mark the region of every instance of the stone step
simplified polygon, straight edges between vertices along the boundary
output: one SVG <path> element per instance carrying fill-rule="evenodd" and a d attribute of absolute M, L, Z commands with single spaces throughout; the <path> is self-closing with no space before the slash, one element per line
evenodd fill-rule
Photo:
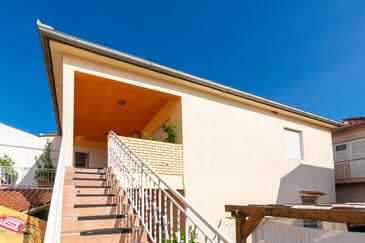
<path fill-rule="evenodd" d="M 90 180 L 78 179 L 67 177 L 69 178 L 65 178 L 64 185 L 84 186 L 113 186 L 116 184 L 115 181 L 105 180 L 98 179 L 96 180 L 94 179 Z"/>
<path fill-rule="evenodd" d="M 100 188 L 75 188 L 74 186 L 74 190 L 71 192 L 74 194 L 107 194 L 112 193 L 117 195 L 122 194 L 124 194 L 124 190 L 122 188 L 118 187 Z"/>
<path fill-rule="evenodd" d="M 123 230 L 115 230 L 113 227 L 113 230 L 108 229 L 104 229 L 104 235 L 102 231 L 94 231 L 92 235 L 85 235 L 85 233 L 79 232 L 71 233 L 73 232 L 67 233 L 63 233 L 61 236 L 61 243 L 91 243 L 95 242 L 112 243 L 122 243 L 120 242 L 126 243 L 149 242 L 147 234 L 145 230 L 133 230 L 132 233 L 119 233 Z M 87 232 L 90 233 L 92 232 Z"/>
<path fill-rule="evenodd" d="M 75 208 L 75 205 L 63 206 L 62 215 L 65 216 L 85 216 L 100 215 L 111 214 L 109 215 L 122 214 L 133 214 L 133 206 L 130 204 L 119 204 L 119 205 L 112 206 L 114 205 L 94 207 L 90 206 L 78 207 Z"/>
<path fill-rule="evenodd" d="M 72 172 L 70 173 L 81 172 L 88 172 L 101 173 L 105 173 L 107 172 L 107 168 L 84 168 L 66 167 L 65 172 L 65 173 Z"/>
<path fill-rule="evenodd" d="M 69 172 L 65 173 L 65 178 L 71 177 L 72 178 L 76 178 L 74 177 L 81 178 L 90 178 L 99 179 L 103 179 L 107 178 L 106 174 L 105 173 L 99 174 L 101 173 L 91 173 L 93 174 L 85 173 L 74 173 Z"/>
<path fill-rule="evenodd" d="M 63 200 L 63 205 L 85 204 L 105 204 L 109 203 L 126 204 L 128 203 L 128 199 L 126 195 L 111 196 L 107 194 L 108 195 L 97 195 L 99 196 L 91 195 L 82 196 L 76 195 L 64 195 Z"/>
<path fill-rule="evenodd" d="M 96 216 L 78 217 L 62 217 L 62 231 L 82 231 L 107 228 L 133 227 L 140 226 L 140 221 L 137 215 L 134 214 L 130 215 L 100 215 Z"/>

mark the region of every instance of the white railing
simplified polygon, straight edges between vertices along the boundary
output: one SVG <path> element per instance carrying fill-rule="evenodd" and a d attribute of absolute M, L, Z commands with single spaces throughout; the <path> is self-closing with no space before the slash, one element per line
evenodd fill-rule
<path fill-rule="evenodd" d="M 127 195 L 135 210 L 138 214 L 145 229 L 153 242 L 187 242 L 191 243 L 198 242 L 229 242 L 225 236 L 193 207 L 181 194 L 171 187 L 137 155 L 114 133 L 110 132 L 108 136 L 108 165 L 112 170 Z"/>
<path fill-rule="evenodd" d="M 62 209 L 63 190 L 65 173 L 65 154 L 67 146 L 66 139 L 67 141 L 67 129 L 64 129 L 62 136 L 62 140 L 61 145 L 57 167 L 53 190 L 52 195 L 51 202 L 48 219 L 47 224 L 44 243 L 56 243 L 60 242 L 61 235 Z"/>
<path fill-rule="evenodd" d="M 361 178 L 365 179 L 365 159 L 357 159 L 355 160 L 346 161 L 340 162 L 335 162 L 335 176 L 336 180 L 342 180 L 361 179 Z"/>
<path fill-rule="evenodd" d="M 0 187 L 25 187 L 49 188 L 53 187 L 56 171 L 55 169 L 32 168 L 26 167 L 18 167 L 0 166 Z"/>

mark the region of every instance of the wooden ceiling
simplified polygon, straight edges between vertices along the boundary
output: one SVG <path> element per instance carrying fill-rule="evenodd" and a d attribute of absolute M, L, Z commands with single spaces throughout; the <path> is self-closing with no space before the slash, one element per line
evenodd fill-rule
<path fill-rule="evenodd" d="M 106 142 L 108 132 L 112 130 L 119 135 L 128 136 L 135 132 L 140 132 L 163 106 L 170 100 L 178 100 L 179 97 L 169 94 L 124 83 L 79 72 L 75 72 L 75 92 L 74 115 L 74 134 L 75 138 L 94 141 L 99 141 Z M 121 105 L 118 103 L 124 103 L 125 100 L 126 104 Z"/>

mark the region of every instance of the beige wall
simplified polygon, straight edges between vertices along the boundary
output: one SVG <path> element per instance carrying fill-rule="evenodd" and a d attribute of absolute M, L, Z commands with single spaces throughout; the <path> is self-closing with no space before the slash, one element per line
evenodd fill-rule
<path fill-rule="evenodd" d="M 226 231 L 232 233 L 234 228 L 232 222 L 227 222 L 224 204 L 267 203 L 300 203 L 299 190 L 315 190 L 327 193 L 319 202 L 335 202 L 335 193 L 333 169 L 333 160 L 330 130 L 279 115 L 275 115 L 223 97 L 207 93 L 161 80 L 97 63 L 90 62 L 73 57 L 67 57 L 68 63 L 76 70 L 173 94 L 181 97 L 184 173 L 184 185 L 187 198 L 217 226 L 222 220 L 223 226 L 228 225 Z M 284 155 L 284 127 L 296 130 L 302 131 L 304 158 L 300 160 L 286 159 Z"/>
<path fill-rule="evenodd" d="M 152 134 L 158 129 L 168 120 L 171 122 L 176 124 L 176 137 L 175 139 L 176 143 L 182 143 L 182 129 L 181 108 L 181 100 L 175 101 L 171 100 L 166 103 L 162 108 L 152 119 L 141 132 L 142 137 L 146 139 L 147 135 Z"/>

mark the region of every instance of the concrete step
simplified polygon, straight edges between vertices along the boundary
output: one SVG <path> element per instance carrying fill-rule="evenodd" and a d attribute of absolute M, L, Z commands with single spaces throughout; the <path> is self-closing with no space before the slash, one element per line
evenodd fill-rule
<path fill-rule="evenodd" d="M 96 232 L 98 231 L 93 231 L 100 234 L 87 235 L 86 232 L 76 232 L 64 233 L 61 235 L 61 239 L 62 243 L 91 243 L 95 242 L 112 243 L 126 243 L 149 242 L 148 239 L 147 234 L 145 230 L 132 230 L 132 233 L 120 233 L 122 230 L 119 231 L 113 228 L 114 229 L 104 229 L 104 235 L 102 231 Z"/>
<path fill-rule="evenodd" d="M 95 207 L 91 206 L 87 207 L 87 205 L 83 207 L 75 207 L 74 205 L 64 206 L 63 205 L 62 215 L 65 216 L 85 216 L 100 215 L 104 215 L 108 214 L 112 215 L 119 214 L 133 214 L 133 206 L 130 204 L 118 204 L 120 205 L 110 206 L 103 206 Z"/>
<path fill-rule="evenodd" d="M 140 221 L 137 215 L 133 214 L 129 215 L 118 214 L 120 215 L 106 215 L 90 216 L 72 217 L 74 216 L 68 217 L 62 217 L 62 232 L 71 231 L 82 231 L 98 229 L 109 228 L 133 227 L 140 226 Z"/>

